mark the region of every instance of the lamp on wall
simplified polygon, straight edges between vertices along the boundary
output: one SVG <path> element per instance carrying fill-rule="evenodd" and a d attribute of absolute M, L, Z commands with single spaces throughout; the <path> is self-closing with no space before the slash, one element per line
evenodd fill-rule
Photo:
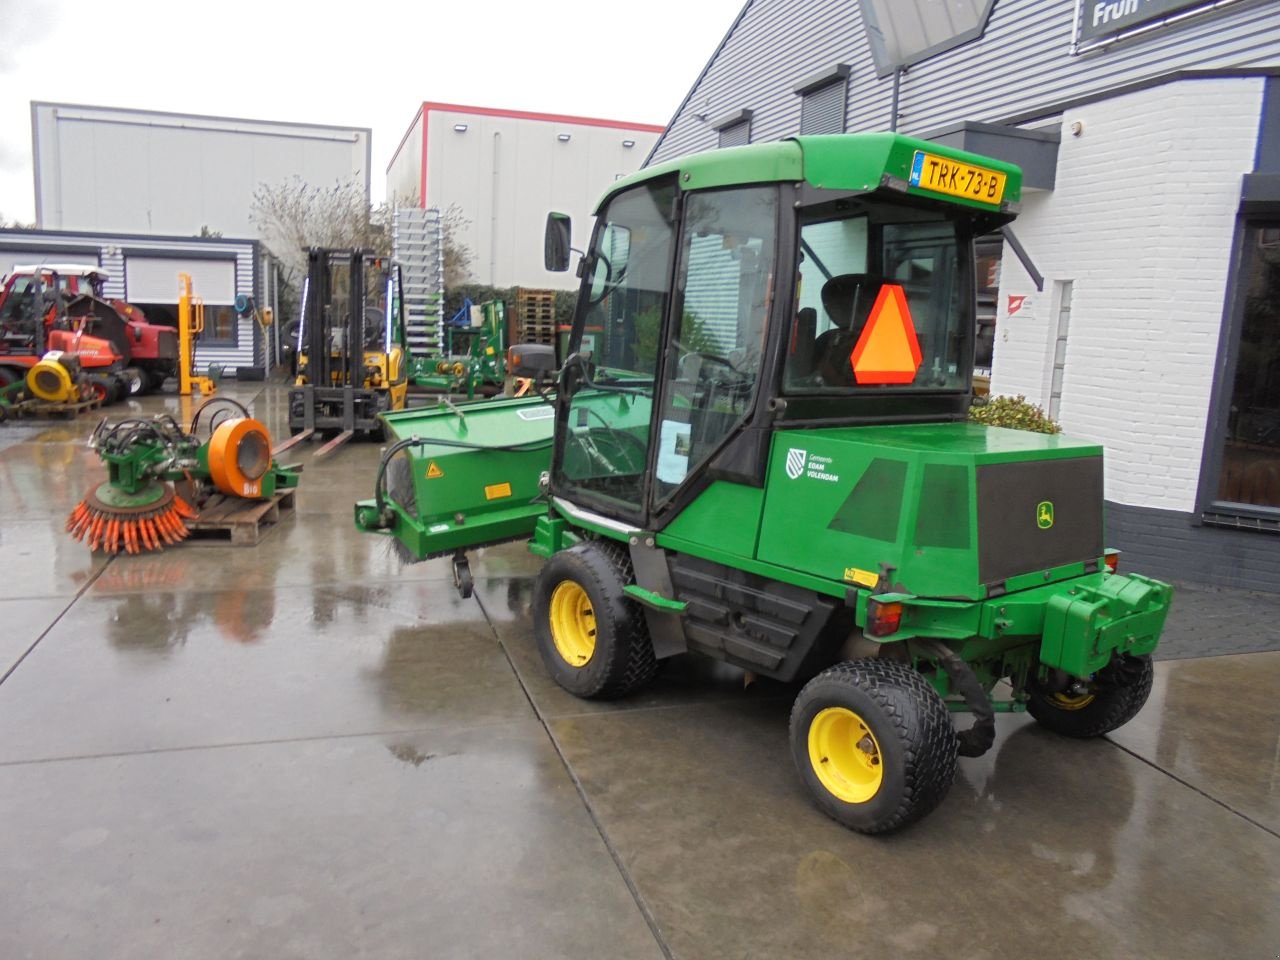
<path fill-rule="evenodd" d="M 558 141 L 564 143 L 571 141 L 571 135 L 567 133 L 561 133 L 557 135 Z"/>
<path fill-rule="evenodd" d="M 636 141 L 632 139 L 625 139 L 621 142 L 623 147 L 629 149 L 635 146 Z"/>
<path fill-rule="evenodd" d="M 460 133 L 465 133 L 468 129 L 468 124 L 464 123 L 455 123 L 453 127 L 454 131 Z"/>

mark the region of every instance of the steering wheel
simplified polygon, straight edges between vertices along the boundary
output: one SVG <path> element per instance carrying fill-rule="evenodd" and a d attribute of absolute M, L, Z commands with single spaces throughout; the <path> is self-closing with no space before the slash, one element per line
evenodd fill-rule
<path fill-rule="evenodd" d="M 643 472 L 649 449 L 645 442 L 627 431 L 613 427 L 606 422 L 601 427 L 594 426 L 581 433 L 571 433 L 568 438 L 577 456 L 581 458 L 579 469 L 585 468 L 583 476 L 606 477 L 620 477 L 635 476 Z M 570 462 L 566 455 L 566 468 Z"/>

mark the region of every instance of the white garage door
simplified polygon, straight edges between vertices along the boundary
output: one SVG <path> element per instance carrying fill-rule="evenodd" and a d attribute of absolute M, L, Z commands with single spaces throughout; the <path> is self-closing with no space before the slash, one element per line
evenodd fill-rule
<path fill-rule="evenodd" d="M 88 253 L 52 252 L 48 250 L 32 251 L 15 248 L 3 247 L 0 251 L 0 275 L 8 274 L 16 265 L 59 264 L 70 264 L 99 267 L 97 253 Z"/>
<path fill-rule="evenodd" d="M 132 303 L 177 303 L 179 291 L 179 272 L 191 275 L 194 295 L 213 305 L 235 304 L 235 260 L 189 259 L 163 257 L 128 256 L 125 263 L 126 285 L 126 299 Z"/>

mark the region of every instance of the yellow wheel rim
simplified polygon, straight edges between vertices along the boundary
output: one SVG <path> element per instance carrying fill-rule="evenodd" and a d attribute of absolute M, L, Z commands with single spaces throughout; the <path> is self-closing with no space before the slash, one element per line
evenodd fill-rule
<path fill-rule="evenodd" d="M 1089 691 L 1075 695 L 1070 695 L 1063 693 L 1055 693 L 1051 700 L 1052 705 L 1062 710 L 1073 711 L 1082 709 L 1094 701 L 1095 695 Z"/>
<path fill-rule="evenodd" d="M 845 707 L 829 707 L 820 711 L 810 723 L 808 737 L 809 758 L 815 775 L 826 790 L 838 799 L 847 803 L 865 803 L 877 795 L 883 782 L 883 765 L 880 747 L 866 722 L 857 714 Z"/>
<path fill-rule="evenodd" d="M 576 582 L 567 579 L 556 586 L 551 597 L 549 614 L 551 635 L 555 648 L 565 662 L 574 668 L 581 668 L 590 661 L 595 649 L 597 626 L 594 611 L 586 591 Z"/>

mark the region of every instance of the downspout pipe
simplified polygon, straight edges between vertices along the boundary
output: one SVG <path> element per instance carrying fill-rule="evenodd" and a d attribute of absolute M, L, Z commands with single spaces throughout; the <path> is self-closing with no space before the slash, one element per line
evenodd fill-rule
<path fill-rule="evenodd" d="M 900 100 L 901 77 L 903 72 L 903 67 L 899 66 L 894 69 L 893 76 L 891 102 L 891 112 L 889 128 L 890 132 L 897 132 L 898 128 L 898 123 Z"/>

